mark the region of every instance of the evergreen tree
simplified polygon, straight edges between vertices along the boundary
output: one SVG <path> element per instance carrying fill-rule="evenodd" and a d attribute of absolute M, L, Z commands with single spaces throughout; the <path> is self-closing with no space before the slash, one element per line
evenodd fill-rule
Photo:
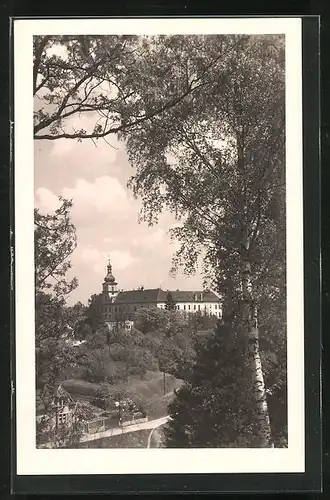
<path fill-rule="evenodd" d="M 246 346 L 240 336 L 235 334 L 229 327 L 219 325 L 216 331 L 200 349 L 189 379 L 182 388 L 178 391 L 176 399 L 172 402 L 169 408 L 171 419 L 165 431 L 166 447 L 173 448 L 186 447 L 190 448 L 207 447 L 259 447 L 258 428 L 258 418 L 253 399 L 251 395 L 253 380 L 250 367 L 245 354 Z"/>

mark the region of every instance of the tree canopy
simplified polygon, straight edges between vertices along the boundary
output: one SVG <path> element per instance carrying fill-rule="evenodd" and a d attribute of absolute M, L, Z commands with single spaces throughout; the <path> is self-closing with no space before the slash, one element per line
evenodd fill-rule
<path fill-rule="evenodd" d="M 214 67 L 205 86 L 199 90 L 198 100 L 191 96 L 190 100 L 164 112 L 160 120 L 156 117 L 122 134 L 125 138 L 130 161 L 136 170 L 129 183 L 135 195 L 142 199 L 141 219 L 151 225 L 156 223 L 163 208 L 173 212 L 180 223 L 172 229 L 172 236 L 182 244 L 174 260 L 175 267 L 182 266 L 187 274 L 195 272 L 198 259 L 202 255 L 205 276 L 223 297 L 226 321 L 234 325 L 245 340 L 244 352 L 251 365 L 254 381 L 251 397 L 255 400 L 255 409 L 259 416 L 261 447 L 270 445 L 270 428 L 259 344 L 258 320 L 267 324 L 267 311 L 262 309 L 269 298 L 281 308 L 285 299 L 285 127 L 284 115 L 285 107 L 284 36 L 255 35 L 227 36 L 225 42 L 233 48 L 225 51 L 219 66 Z M 223 50 L 222 37 L 212 37 L 204 48 L 206 54 L 212 54 L 216 49 Z"/>
<path fill-rule="evenodd" d="M 203 47 L 205 43 L 203 37 L 193 36 L 130 36 L 126 35 L 96 36 L 58 36 L 44 35 L 34 37 L 33 91 L 36 101 L 34 116 L 34 138 L 53 140 L 60 138 L 79 139 L 99 139 L 128 130 L 155 117 L 160 117 L 165 110 L 171 109 L 204 86 L 213 67 L 221 63 L 223 51 L 204 54 Z M 68 126 L 68 119 L 83 115 L 91 118 L 92 124 L 89 129 L 83 127 L 74 129 Z"/>
<path fill-rule="evenodd" d="M 282 260 L 283 252 L 277 251 L 280 244 L 283 250 L 283 219 L 285 187 L 284 138 L 284 55 L 282 38 L 277 36 L 240 36 L 229 37 L 211 37 L 203 49 L 210 56 L 217 50 L 224 53 L 220 65 L 214 67 L 207 84 L 199 90 L 198 99 L 191 95 L 189 102 L 182 103 L 164 113 L 161 119 L 155 118 L 125 134 L 130 163 L 137 169 L 130 182 L 133 192 L 144 201 L 141 218 L 151 224 L 156 223 L 162 210 L 167 208 L 174 213 L 180 222 L 171 234 L 182 243 L 175 262 L 182 265 L 188 273 L 193 271 L 199 254 L 203 254 L 206 273 L 213 277 L 215 286 L 227 295 L 233 294 L 240 286 L 238 269 L 245 246 L 255 269 L 253 280 L 257 281 L 260 275 L 265 273 L 268 259 Z M 222 47 L 227 44 L 234 48 L 226 51 Z"/>

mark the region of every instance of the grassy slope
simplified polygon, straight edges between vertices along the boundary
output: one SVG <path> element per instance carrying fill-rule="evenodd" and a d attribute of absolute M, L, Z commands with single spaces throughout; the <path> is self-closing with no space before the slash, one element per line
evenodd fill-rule
<path fill-rule="evenodd" d="M 113 390 L 114 392 L 119 389 L 133 393 L 151 402 L 163 397 L 164 390 L 163 381 L 163 372 L 147 372 L 145 379 L 138 379 L 131 376 L 128 381 L 112 385 Z M 62 383 L 63 387 L 70 393 L 78 399 L 86 400 L 94 398 L 99 387 L 99 385 L 76 379 L 69 379 Z M 165 381 L 165 389 L 167 393 L 173 393 L 174 388 L 179 388 L 182 382 L 171 375 L 167 374 Z M 157 401 L 156 401 L 153 406 L 157 406 Z"/>
<path fill-rule="evenodd" d="M 147 448 L 148 437 L 150 433 L 150 430 L 141 430 L 135 432 L 124 434 L 84 443 L 79 447 L 86 448 Z"/>
<path fill-rule="evenodd" d="M 150 445 L 151 448 L 163 448 L 164 446 L 163 441 L 164 443 L 164 425 L 162 425 L 154 430 L 152 434 Z"/>

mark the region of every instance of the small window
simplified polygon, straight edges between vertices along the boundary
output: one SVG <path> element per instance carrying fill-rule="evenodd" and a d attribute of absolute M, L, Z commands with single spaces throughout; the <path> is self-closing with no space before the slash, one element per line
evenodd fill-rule
<path fill-rule="evenodd" d="M 183 307 L 184 309 L 185 310 L 186 310 L 186 306 L 185 303 Z"/>
<path fill-rule="evenodd" d="M 198 310 L 200 310 L 200 304 L 198 304 Z"/>
<path fill-rule="evenodd" d="M 68 414 L 66 413 L 59 413 L 58 416 L 58 423 L 61 424 L 65 424 L 67 421 Z"/>
<path fill-rule="evenodd" d="M 189 303 L 188 307 L 189 311 L 191 309 L 191 305 Z"/>
<path fill-rule="evenodd" d="M 215 304 L 215 309 L 217 309 L 217 304 Z"/>
<path fill-rule="evenodd" d="M 194 310 L 196 310 L 196 305 L 194 305 Z"/>

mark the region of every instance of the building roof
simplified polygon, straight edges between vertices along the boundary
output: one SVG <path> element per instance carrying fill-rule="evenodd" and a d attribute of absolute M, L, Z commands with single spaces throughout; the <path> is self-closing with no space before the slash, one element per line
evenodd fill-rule
<path fill-rule="evenodd" d="M 114 302 L 115 304 L 154 303 L 166 302 L 168 292 L 159 288 L 155 289 L 142 289 L 126 291 L 123 291 L 118 294 Z M 178 303 L 183 302 L 219 302 L 219 297 L 212 291 L 207 290 L 201 291 L 178 291 L 170 291 L 174 302 Z"/>
<path fill-rule="evenodd" d="M 73 399 L 70 393 L 60 384 L 57 389 L 56 393 L 55 394 L 55 400 L 58 399 L 62 399 L 66 400 L 73 401 Z"/>
<path fill-rule="evenodd" d="M 55 392 L 53 400 L 50 406 L 54 406 L 59 399 L 64 399 L 68 404 L 72 403 L 71 404 L 75 403 L 75 398 L 60 384 Z M 44 414 L 46 410 L 46 407 L 43 401 L 37 400 L 36 409 L 36 414 L 39 416 Z"/>
<path fill-rule="evenodd" d="M 207 290 L 201 291 L 182 291 L 176 290 L 178 291 L 170 291 L 174 302 L 178 303 L 183 302 L 213 302 L 217 303 L 221 299 L 212 291 Z"/>
<path fill-rule="evenodd" d="M 117 296 L 114 302 L 116 304 L 152 303 L 165 302 L 167 293 L 158 288 L 156 289 L 144 289 L 125 291 L 120 292 Z"/>

